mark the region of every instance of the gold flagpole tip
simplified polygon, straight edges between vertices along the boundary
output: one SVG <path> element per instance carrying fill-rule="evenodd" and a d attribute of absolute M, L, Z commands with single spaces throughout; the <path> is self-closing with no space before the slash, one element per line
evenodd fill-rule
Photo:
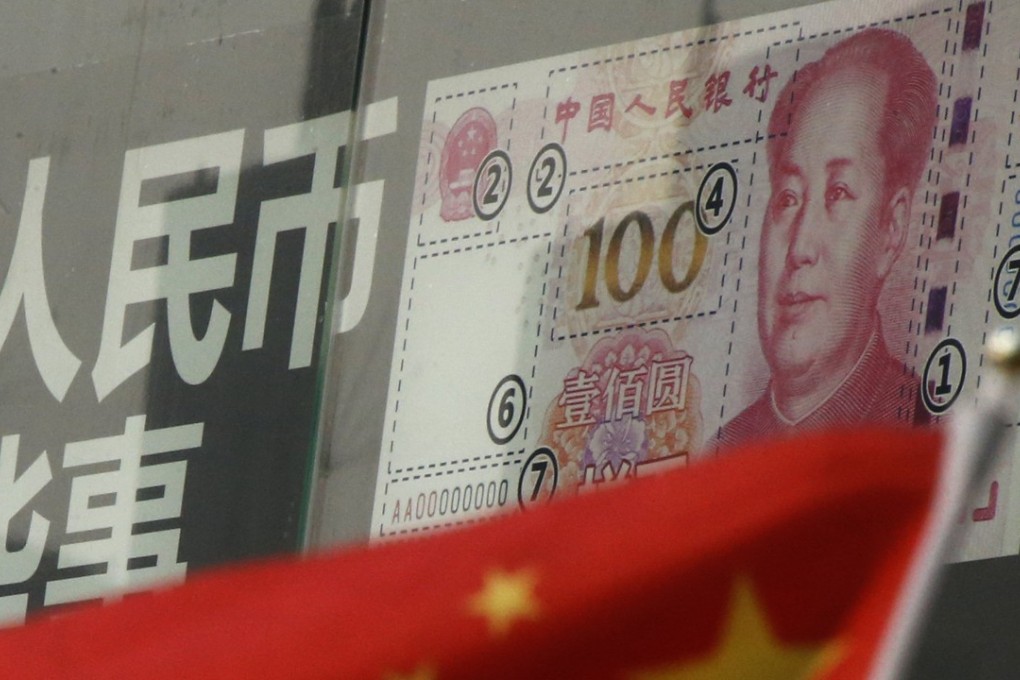
<path fill-rule="evenodd" d="M 987 343 L 987 354 L 995 366 L 1006 375 L 1014 378 L 1020 376 L 1020 334 L 1010 328 L 993 332 Z"/>

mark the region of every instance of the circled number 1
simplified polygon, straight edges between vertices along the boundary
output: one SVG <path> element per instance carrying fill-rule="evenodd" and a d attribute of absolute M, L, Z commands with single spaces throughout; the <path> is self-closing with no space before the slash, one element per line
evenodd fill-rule
<path fill-rule="evenodd" d="M 932 414 L 941 414 L 949 409 L 961 393 L 966 377 L 966 355 L 962 344 L 954 338 L 947 338 L 938 343 L 929 356 L 924 368 L 921 387 L 923 404 Z"/>

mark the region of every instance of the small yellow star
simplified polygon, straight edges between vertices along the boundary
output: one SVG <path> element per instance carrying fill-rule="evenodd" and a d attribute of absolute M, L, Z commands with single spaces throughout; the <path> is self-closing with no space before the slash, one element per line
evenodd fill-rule
<path fill-rule="evenodd" d="M 537 579 L 532 570 L 525 569 L 514 573 L 508 573 L 497 570 L 487 574 L 482 589 L 469 600 L 470 611 L 486 619 L 492 632 L 497 635 L 505 634 L 514 622 L 520 619 L 536 619 L 540 608 L 533 592 Z"/>
<path fill-rule="evenodd" d="M 436 680 L 437 675 L 433 669 L 427 666 L 421 666 L 414 670 L 411 674 L 407 675 L 396 673 L 386 673 L 382 676 L 382 680 Z"/>
<path fill-rule="evenodd" d="M 634 674 L 633 680 L 710 680 L 722 678 L 793 679 L 809 679 L 837 659 L 836 650 L 830 646 L 823 647 L 787 646 L 774 637 L 767 619 L 756 600 L 749 583 L 739 580 L 734 589 L 728 626 L 718 646 L 709 657 L 680 663 Z"/>

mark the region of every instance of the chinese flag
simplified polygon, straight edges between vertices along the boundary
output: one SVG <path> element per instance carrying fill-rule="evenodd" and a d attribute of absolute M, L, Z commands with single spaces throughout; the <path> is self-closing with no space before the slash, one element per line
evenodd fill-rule
<path fill-rule="evenodd" d="M 0 633 L 5 678 L 156 678 L 385 679 L 612 678 L 641 680 L 723 678 L 866 678 L 873 673 L 884 637 L 904 609 L 903 595 L 931 538 L 931 508 L 939 473 L 941 441 L 937 432 L 891 431 L 834 432 L 737 450 L 706 463 L 437 536 L 291 561 L 275 561 L 197 576 L 183 586 L 101 607 L 87 607 Z"/>

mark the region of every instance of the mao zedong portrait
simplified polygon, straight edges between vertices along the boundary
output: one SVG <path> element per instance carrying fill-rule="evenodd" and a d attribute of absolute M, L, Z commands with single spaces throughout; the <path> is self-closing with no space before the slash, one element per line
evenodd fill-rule
<path fill-rule="evenodd" d="M 923 406 L 918 409 L 919 381 L 910 369 L 892 357 L 885 343 L 878 307 L 880 293 L 904 246 L 911 223 L 911 202 L 927 163 L 936 116 L 936 78 L 925 60 L 907 37 L 890 30 L 870 29 L 832 46 L 821 59 L 803 67 L 783 89 L 770 118 L 767 147 L 771 192 L 762 225 L 758 271 L 757 333 L 771 374 L 768 386 L 759 398 L 720 429 L 718 441 L 725 446 L 752 438 L 780 436 L 797 430 L 863 422 L 916 423 L 928 421 Z"/>

